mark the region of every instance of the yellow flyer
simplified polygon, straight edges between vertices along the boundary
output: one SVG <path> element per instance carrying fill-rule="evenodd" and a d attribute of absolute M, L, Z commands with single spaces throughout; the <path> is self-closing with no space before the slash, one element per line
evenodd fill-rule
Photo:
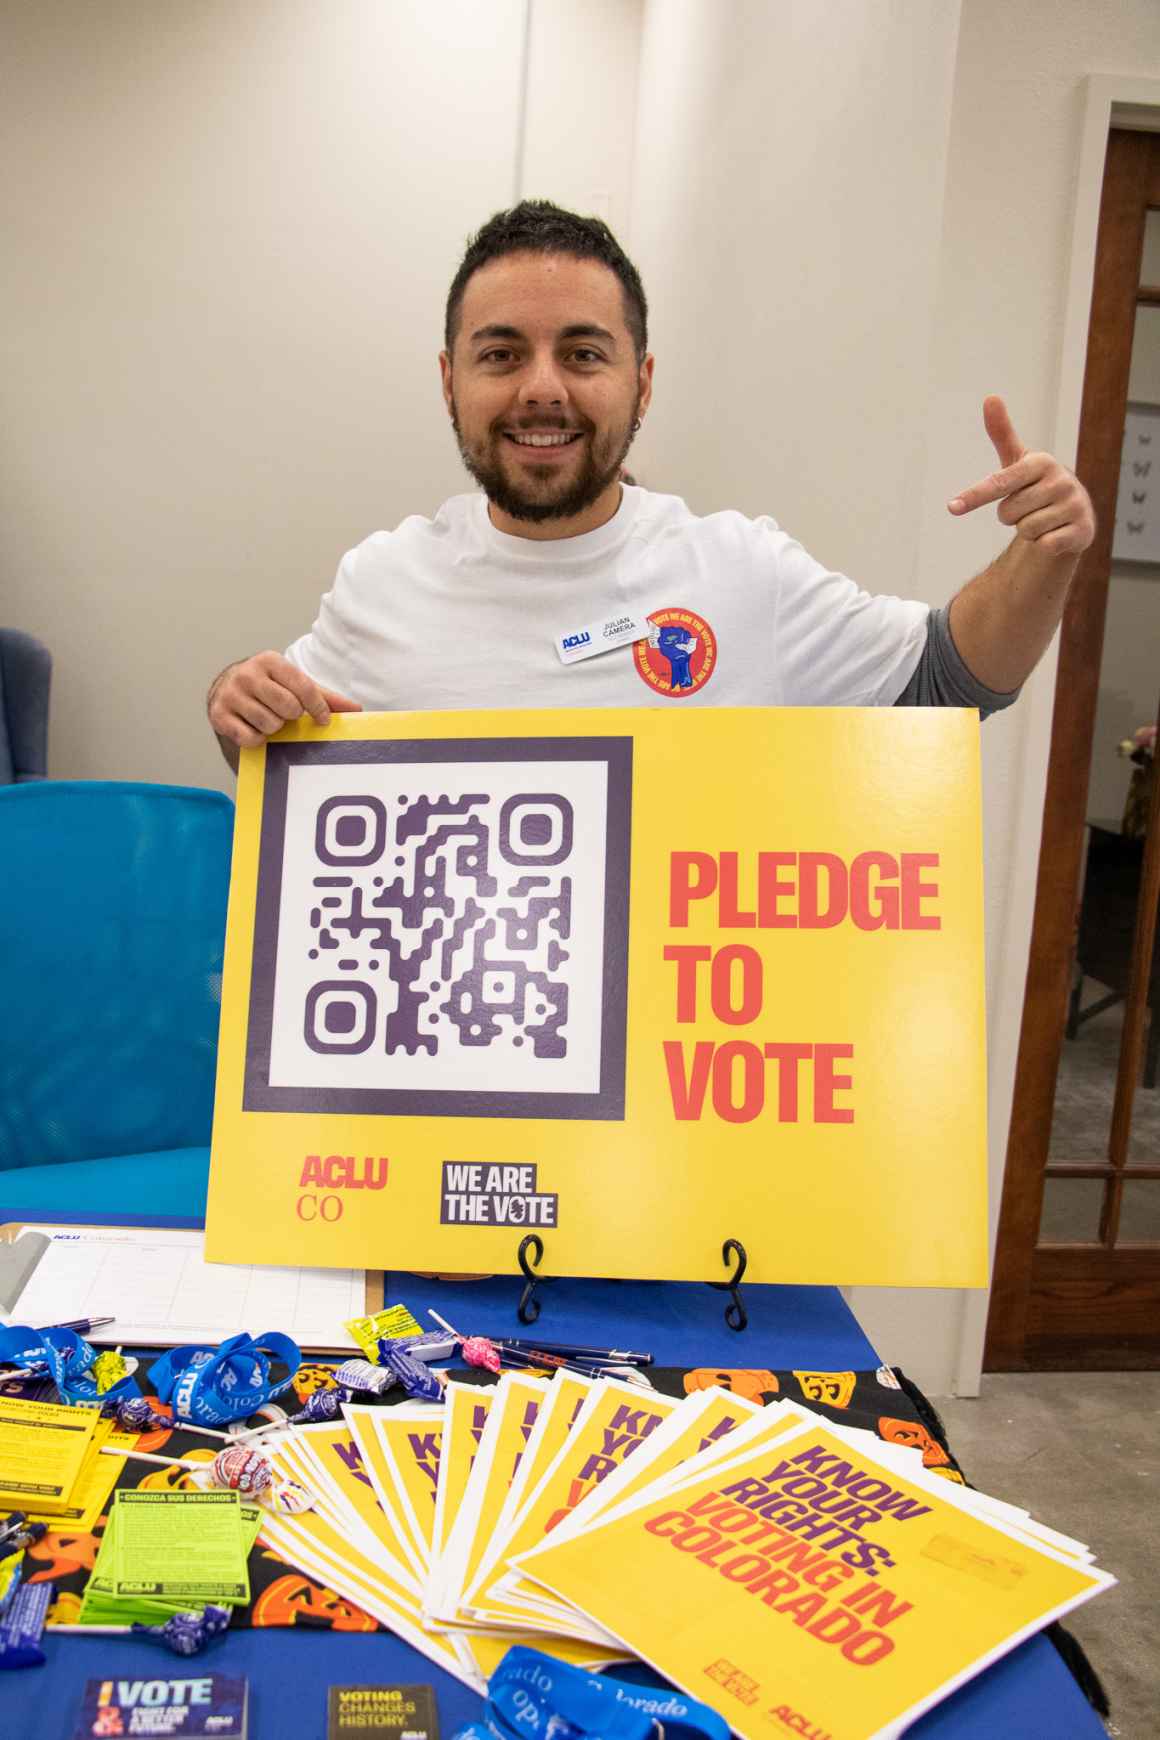
<path fill-rule="evenodd" d="M 474 1683 L 456 1648 L 446 1638 L 423 1629 L 417 1602 L 384 1577 L 380 1566 L 315 1512 L 293 1517 L 266 1516 L 260 1537 L 286 1562 L 324 1581 L 336 1593 L 363 1609 L 456 1677 Z"/>
<path fill-rule="evenodd" d="M 304 1485 L 315 1499 L 313 1510 L 307 1514 L 318 1519 L 331 1534 L 344 1539 L 375 1565 L 381 1583 L 410 1611 L 418 1607 L 417 1585 L 396 1533 L 378 1506 L 360 1510 L 358 1501 L 349 1501 L 341 1488 L 323 1468 L 322 1463 L 297 1438 L 288 1438 L 280 1445 L 271 1448 L 277 1470 Z"/>
<path fill-rule="evenodd" d="M 640 709 L 336 715 L 325 731 L 301 720 L 241 757 L 205 1250 L 213 1262 L 516 1272 L 521 1239 L 539 1235 L 544 1273 L 721 1279 L 723 1241 L 742 1238 L 756 1282 L 983 1286 L 987 1273 L 982 877 L 977 717 L 955 709 Z"/>
<path fill-rule="evenodd" d="M 487 1421 L 495 1390 L 487 1386 L 449 1382 L 445 1388 L 443 1437 L 438 1470 L 431 1544 L 432 1560 L 437 1560 L 442 1553 L 453 1521 L 458 1513 L 468 1479 Z"/>
<path fill-rule="evenodd" d="M 718 1708 L 742 1737 L 767 1736 L 775 1723 L 839 1740 L 869 1740 L 895 1731 L 1032 1632 L 1115 1580 L 973 1513 L 968 1493 L 919 1471 L 909 1480 L 829 1426 L 812 1421 L 786 1438 L 742 1452 L 654 1497 L 648 1488 L 621 1510 L 570 1541 L 547 1543 L 525 1569 L 688 1692 Z"/>
<path fill-rule="evenodd" d="M 630 1499 L 636 1492 L 682 1466 L 688 1460 L 715 1445 L 724 1455 L 744 1446 L 745 1435 L 737 1439 L 740 1428 L 756 1423 L 759 1430 L 770 1418 L 763 1406 L 721 1389 L 713 1388 L 687 1396 L 633 1453 L 632 1458 L 613 1468 L 557 1526 L 552 1538 L 568 1538 L 583 1531 L 598 1516 Z"/>
<path fill-rule="evenodd" d="M 529 1440 L 548 1386 L 546 1380 L 506 1371 L 492 1391 L 492 1404 L 460 1504 L 454 1515 L 442 1555 L 433 1565 L 424 1606 L 434 1621 L 467 1623 L 460 1611 L 461 1594 L 473 1582 L 485 1549 L 496 1534 L 499 1516 Z"/>
<path fill-rule="evenodd" d="M 411 1588 L 410 1568 L 402 1536 L 394 1518 L 384 1511 L 364 1462 L 360 1447 L 348 1425 L 330 1422 L 296 1428 L 286 1448 L 286 1456 L 299 1458 L 303 1469 L 301 1479 L 308 1489 L 319 1493 L 333 1505 L 336 1513 L 368 1534 L 375 1543 L 375 1552 L 384 1554 L 387 1570 L 406 1587 Z"/>
<path fill-rule="evenodd" d="M 34 1510 L 45 1517 L 60 1518 L 75 1502 L 73 1497 L 100 1418 L 98 1409 L 29 1401 L 12 1397 L 0 1397 L 0 1510 Z"/>
<path fill-rule="evenodd" d="M 343 1413 L 362 1456 L 364 1469 L 369 1478 L 391 1534 L 396 1541 L 416 1589 L 427 1575 L 427 1563 L 414 1527 L 404 1514 L 396 1487 L 394 1471 L 376 1427 L 378 1409 L 364 1404 L 345 1404 Z"/>
<path fill-rule="evenodd" d="M 103 1447 L 126 1451 L 132 1450 L 141 1434 L 119 1430 L 111 1418 L 102 1418 L 96 1426 L 89 1449 L 67 1503 L 60 1510 L 40 1511 L 35 1504 L 21 1505 L 30 1521 L 46 1521 L 58 1530 L 66 1523 L 79 1534 L 92 1532 L 103 1511 L 117 1479 L 124 1466 L 123 1459 L 100 1453 Z"/>
<path fill-rule="evenodd" d="M 429 1569 L 434 1525 L 435 1500 L 443 1436 L 444 1416 L 442 1407 L 402 1404 L 374 1411 L 371 1421 L 392 1480 L 399 1513 L 419 1555 L 421 1576 L 425 1578 Z"/>
<path fill-rule="evenodd" d="M 485 1542 L 474 1577 L 466 1586 L 462 1604 L 468 1618 L 472 1618 L 475 1599 L 494 1577 L 502 1573 L 502 1560 L 513 1525 L 524 1503 L 569 1436 L 590 1394 L 596 1387 L 596 1381 L 571 1373 L 557 1372 L 547 1386 L 523 1454 L 519 1456 L 514 1472 L 503 1493 L 493 1531 Z"/>
<path fill-rule="evenodd" d="M 527 1499 L 503 1547 L 505 1560 L 542 1540 L 571 1513 L 597 1485 L 647 1442 L 649 1435 L 679 1406 L 674 1400 L 614 1379 L 599 1380 L 576 1420 L 573 1430 Z M 474 1617 L 498 1620 L 524 1610 L 531 1621 L 542 1609 L 542 1597 L 528 1601 L 521 1590 L 519 1577 L 507 1574 L 502 1568 L 471 1604 Z"/>

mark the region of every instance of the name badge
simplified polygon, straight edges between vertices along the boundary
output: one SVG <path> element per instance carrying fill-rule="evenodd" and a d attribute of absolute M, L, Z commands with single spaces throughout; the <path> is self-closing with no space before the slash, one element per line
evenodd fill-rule
<path fill-rule="evenodd" d="M 601 621 L 556 637 L 555 644 L 558 655 L 565 665 L 589 658 L 644 638 L 650 632 L 647 618 L 633 614 L 622 613 L 609 616 Z"/>

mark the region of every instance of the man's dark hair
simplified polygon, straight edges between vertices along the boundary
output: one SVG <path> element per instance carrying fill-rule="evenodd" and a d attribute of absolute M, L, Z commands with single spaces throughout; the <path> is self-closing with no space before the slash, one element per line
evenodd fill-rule
<path fill-rule="evenodd" d="M 511 209 L 496 213 L 473 237 L 469 237 L 466 252 L 449 290 L 445 320 L 445 346 L 450 354 L 457 331 L 465 287 L 473 273 L 491 261 L 517 252 L 570 255 L 576 258 L 597 260 L 613 271 L 621 283 L 626 322 L 640 361 L 647 350 L 647 303 L 639 274 L 606 224 L 596 217 L 582 217 L 545 200 L 526 200 Z"/>

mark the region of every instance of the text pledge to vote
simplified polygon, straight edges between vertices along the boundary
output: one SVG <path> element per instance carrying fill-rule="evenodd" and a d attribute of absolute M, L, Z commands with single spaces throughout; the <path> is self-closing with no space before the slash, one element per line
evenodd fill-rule
<path fill-rule="evenodd" d="M 710 901 L 717 929 L 832 929 L 844 924 L 860 930 L 939 930 L 942 920 L 930 908 L 939 891 L 929 874 L 938 867 L 938 853 L 864 851 L 848 861 L 828 851 L 760 851 L 743 866 L 737 852 L 675 851 L 670 856 L 669 923 L 672 929 L 687 928 L 698 903 Z M 853 1088 L 853 1074 L 839 1069 L 839 1062 L 854 1058 L 854 1045 L 843 1041 L 664 1040 L 663 1051 L 674 1116 L 679 1121 L 700 1120 L 708 1107 L 725 1122 L 745 1124 L 768 1110 L 782 1123 L 852 1124 L 855 1110 L 837 1096 Z M 675 1015 L 679 1024 L 695 1024 L 706 1004 L 715 1020 L 733 1027 L 748 1026 L 763 1014 L 765 1003 L 763 955 L 754 947 L 740 942 L 715 949 L 706 944 L 672 943 L 663 948 L 664 959 L 675 967 Z"/>

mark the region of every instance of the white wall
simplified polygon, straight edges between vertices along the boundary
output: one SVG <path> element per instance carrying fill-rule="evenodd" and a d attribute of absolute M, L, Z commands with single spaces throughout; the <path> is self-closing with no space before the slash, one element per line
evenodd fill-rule
<path fill-rule="evenodd" d="M 440 402 L 436 362 L 446 290 L 469 232 L 512 198 L 517 176 L 525 8 L 521 0 L 348 0 L 322 7 L 309 0 L 125 0 L 55 0 L 52 6 L 6 5 L 5 175 L 2 211 L 8 274 L 0 341 L 7 402 L 0 462 L 4 618 L 43 637 L 56 657 L 50 764 L 56 777 L 107 776 L 233 787 L 203 719 L 208 680 L 230 659 L 287 641 L 307 626 L 344 550 L 376 528 L 435 505 L 465 481 Z"/>

